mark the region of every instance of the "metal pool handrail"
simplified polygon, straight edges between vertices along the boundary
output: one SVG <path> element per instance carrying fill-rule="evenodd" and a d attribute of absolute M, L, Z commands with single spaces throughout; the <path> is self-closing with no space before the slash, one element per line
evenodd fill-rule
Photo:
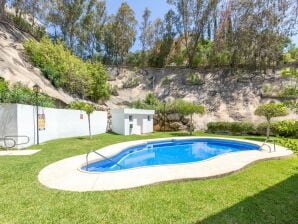
<path fill-rule="evenodd" d="M 89 151 L 86 156 L 86 171 L 88 171 L 89 162 L 88 159 L 90 153 L 94 153 L 111 162 L 117 165 L 121 168 L 122 168 L 122 166 L 118 164 L 118 163 L 103 155 L 94 150 L 90 151 Z"/>
<path fill-rule="evenodd" d="M 274 146 L 274 152 L 276 152 L 276 147 L 275 140 L 273 139 L 266 139 L 260 147 L 259 149 L 262 149 L 263 146 L 267 146 L 269 149 L 270 154 L 272 151 L 272 149 L 270 145 L 266 143 L 269 141 L 273 142 Z"/>

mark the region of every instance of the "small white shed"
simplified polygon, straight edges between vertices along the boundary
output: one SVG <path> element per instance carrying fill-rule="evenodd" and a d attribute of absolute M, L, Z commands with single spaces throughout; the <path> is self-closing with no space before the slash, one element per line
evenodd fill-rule
<path fill-rule="evenodd" d="M 112 131 L 116 133 L 125 135 L 138 134 L 142 134 L 149 133 L 153 132 L 153 116 L 155 112 L 154 110 L 132 109 L 124 108 L 120 108 L 122 109 L 113 109 L 112 112 Z"/>

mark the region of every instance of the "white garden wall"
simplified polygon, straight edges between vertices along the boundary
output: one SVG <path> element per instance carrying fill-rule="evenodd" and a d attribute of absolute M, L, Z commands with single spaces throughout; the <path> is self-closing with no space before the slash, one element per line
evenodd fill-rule
<path fill-rule="evenodd" d="M 39 114 L 45 114 L 45 130 L 39 130 L 39 137 L 40 143 L 54 139 L 81 136 L 85 136 L 89 134 L 88 123 L 88 118 L 86 113 L 79 110 L 44 108 L 39 108 Z M 36 107 L 34 106 L 18 104 L 0 104 L 0 136 L 13 135 L 25 135 L 30 138 L 30 142 L 26 145 L 22 145 L 21 147 L 25 147 L 36 144 Z M 96 111 L 91 114 L 91 130 L 92 134 L 96 134 L 105 133 L 107 128 L 107 112 L 100 111 Z M 23 139 L 19 139 L 19 143 L 25 140 Z"/>

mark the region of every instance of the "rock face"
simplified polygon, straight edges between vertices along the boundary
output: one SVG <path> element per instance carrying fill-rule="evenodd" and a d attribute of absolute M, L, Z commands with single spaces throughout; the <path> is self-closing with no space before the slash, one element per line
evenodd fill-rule
<path fill-rule="evenodd" d="M 191 125 L 190 120 L 184 117 L 185 116 L 181 116 L 178 114 L 156 114 L 154 117 L 154 130 L 157 131 L 163 131 L 161 130 L 172 131 L 185 130 L 189 129 L 190 125 Z"/>
<path fill-rule="evenodd" d="M 194 115 L 194 124 L 196 129 L 205 129 L 208 122 L 215 121 L 244 121 L 261 122 L 265 120 L 253 114 L 258 105 L 272 101 L 278 102 L 283 99 L 264 97 L 262 90 L 264 85 L 268 85 L 279 89 L 288 82 L 280 76 L 278 72 L 265 75 L 255 73 L 248 73 L 242 72 L 241 76 L 237 75 L 232 75 L 229 70 L 205 70 L 182 68 L 166 68 L 162 69 L 146 68 L 123 68 L 109 67 L 108 71 L 111 76 L 109 83 L 118 89 L 118 96 L 113 96 L 108 103 L 111 108 L 123 107 L 127 106 L 129 102 L 144 98 L 149 92 L 153 92 L 159 99 L 166 99 L 182 98 L 186 100 L 205 105 L 207 114 L 203 115 Z M 176 114 L 168 115 L 168 120 L 176 124 L 165 124 L 167 130 L 178 129 L 179 130 L 182 125 L 187 126 L 189 121 L 188 117 L 178 118 Z M 123 82 L 132 77 L 139 79 L 139 85 L 130 89 L 123 88 Z M 190 75 L 195 73 L 203 82 L 192 84 L 187 81 Z M 297 114 L 290 114 L 289 116 L 278 119 L 298 119 Z M 158 121 L 155 126 L 156 131 L 162 128 Z"/>
<path fill-rule="evenodd" d="M 34 84 L 38 84 L 41 88 L 43 92 L 67 104 L 74 100 L 73 98 L 61 90 L 57 90 L 41 73 L 39 69 L 32 66 L 28 61 L 25 54 L 22 42 L 27 39 L 31 37 L 15 28 L 10 25 L 0 21 L 0 76 L 11 84 L 18 82 L 21 82 L 27 86 L 31 88 Z"/>

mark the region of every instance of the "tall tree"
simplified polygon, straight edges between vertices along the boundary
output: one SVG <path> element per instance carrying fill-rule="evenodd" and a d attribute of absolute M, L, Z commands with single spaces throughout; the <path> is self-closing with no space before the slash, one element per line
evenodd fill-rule
<path fill-rule="evenodd" d="M 0 18 L 4 19 L 6 16 L 5 8 L 6 2 L 6 0 L 0 0 Z"/>
<path fill-rule="evenodd" d="M 133 45 L 135 41 L 137 20 L 135 19 L 134 12 L 129 6 L 126 2 L 123 2 L 118 10 L 118 11 L 115 17 L 116 33 L 117 38 L 116 45 L 116 46 L 118 50 L 118 55 L 116 55 L 120 57 L 121 64 L 124 60 L 124 57 L 128 54 L 129 50 Z"/>
<path fill-rule="evenodd" d="M 106 58 L 111 59 L 116 63 L 124 63 L 124 57 L 128 54 L 129 50 L 133 45 L 135 41 L 136 33 L 136 28 L 137 22 L 134 15 L 134 12 L 129 6 L 126 2 L 123 2 L 117 12 L 116 16 L 111 15 L 108 22 L 105 27 L 104 44 L 106 52 Z"/>
<path fill-rule="evenodd" d="M 84 11 L 84 7 L 88 5 L 85 0 L 49 0 L 47 3 L 48 7 L 47 16 L 46 20 L 55 27 L 56 25 L 56 30 L 61 30 L 63 39 L 73 51 L 75 44 L 75 40 L 79 25 L 81 19 Z"/>
<path fill-rule="evenodd" d="M 79 41 L 78 46 L 78 52 L 82 57 L 93 58 L 95 54 L 99 54 L 101 52 L 103 35 L 104 26 L 107 20 L 106 5 L 105 1 L 98 0 L 96 1 L 90 1 L 80 22 L 78 37 Z"/>
<path fill-rule="evenodd" d="M 188 60 L 188 64 L 191 68 L 193 65 L 193 60 L 195 56 L 197 48 L 200 42 L 204 37 L 204 33 L 210 17 L 211 17 L 213 9 L 218 6 L 220 0 L 168 0 L 168 3 L 175 6 L 177 19 L 176 21 L 177 29 L 184 40 L 185 47 Z"/>
<path fill-rule="evenodd" d="M 142 49 L 143 55 L 147 49 L 152 45 L 153 36 L 152 27 L 151 21 L 149 20 L 151 13 L 151 11 L 147 8 L 145 8 L 142 18 L 143 18 L 143 20 L 141 24 L 140 30 L 141 30 L 140 40 L 142 45 Z"/>
<path fill-rule="evenodd" d="M 290 36 L 297 33 L 297 26 L 298 2 L 295 0 L 246 0 L 242 1 L 229 1 L 222 9 L 220 23 L 216 38 L 215 39 L 215 46 L 218 46 L 219 52 L 223 50 L 231 53 L 229 57 L 230 65 L 235 66 L 244 65 L 251 69 L 256 70 L 256 69 L 265 71 L 270 66 L 275 66 L 281 59 L 288 36 Z"/>

